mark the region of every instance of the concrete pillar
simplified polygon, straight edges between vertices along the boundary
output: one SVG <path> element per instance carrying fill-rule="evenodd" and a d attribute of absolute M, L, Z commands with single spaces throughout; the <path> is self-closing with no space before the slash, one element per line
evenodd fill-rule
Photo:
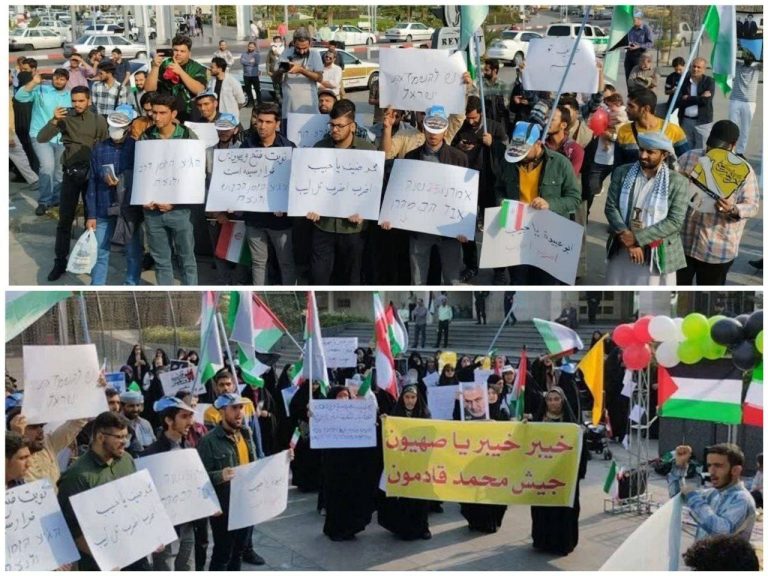
<path fill-rule="evenodd" d="M 156 22 L 157 46 L 161 47 L 167 45 L 173 37 L 173 23 L 172 10 L 170 6 L 158 6 L 156 10 Z"/>
<path fill-rule="evenodd" d="M 675 315 L 671 305 L 671 293 L 664 291 L 661 292 L 641 291 L 638 294 L 638 308 L 640 317 L 648 314 L 655 315 Z"/>
<path fill-rule="evenodd" d="M 250 22 L 252 18 L 252 6 L 236 6 L 236 24 L 237 28 L 236 35 L 237 40 L 248 40 L 250 36 Z"/>

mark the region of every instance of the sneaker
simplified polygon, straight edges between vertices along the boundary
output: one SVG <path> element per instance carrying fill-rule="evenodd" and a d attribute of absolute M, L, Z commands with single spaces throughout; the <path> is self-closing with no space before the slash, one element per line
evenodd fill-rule
<path fill-rule="evenodd" d="M 460 277 L 460 281 L 464 283 L 468 282 L 472 279 L 477 276 L 479 270 L 475 269 L 468 268 L 461 272 Z"/>
<path fill-rule="evenodd" d="M 432 538 L 432 535 L 430 530 L 426 530 L 421 536 L 421 539 L 426 540 L 428 540 Z"/>
<path fill-rule="evenodd" d="M 258 566 L 266 564 L 265 560 L 252 549 L 248 549 L 244 551 L 242 559 L 246 563 Z"/>
<path fill-rule="evenodd" d="M 35 215 L 37 216 L 41 216 L 45 214 L 47 210 L 46 206 L 42 204 L 38 204 L 38 205 L 35 210 Z"/>
<path fill-rule="evenodd" d="M 154 260 L 150 253 L 145 253 L 142 260 L 142 269 L 146 271 L 147 270 L 151 270 L 154 266 Z"/>
<path fill-rule="evenodd" d="M 66 271 L 66 267 L 58 264 L 56 264 L 49 274 L 48 277 L 48 281 L 54 282 L 60 278 Z"/>

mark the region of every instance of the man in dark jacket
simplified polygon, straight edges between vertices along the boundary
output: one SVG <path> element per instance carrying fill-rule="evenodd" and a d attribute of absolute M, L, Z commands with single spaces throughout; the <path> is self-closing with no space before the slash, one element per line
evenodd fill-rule
<path fill-rule="evenodd" d="M 500 205 L 505 198 L 529 204 L 531 208 L 539 210 L 550 210 L 567 219 L 574 212 L 581 202 L 581 191 L 572 166 L 568 159 L 561 154 L 547 149 L 541 141 L 541 129 L 538 125 L 525 122 L 517 122 L 508 148 L 494 144 L 494 154 L 497 170 L 495 188 L 497 204 Z M 541 269 L 528 265 L 509 266 L 510 285 L 556 285 L 560 283 L 557 279 Z"/>
<path fill-rule="evenodd" d="M 704 74 L 708 62 L 703 58 L 697 58 L 692 61 L 690 74 L 683 82 L 683 86 L 676 106 L 679 110 L 680 124 L 692 149 L 703 149 L 705 139 L 696 127 L 713 123 L 713 99 L 715 92 L 715 84 L 713 78 Z"/>
<path fill-rule="evenodd" d="M 56 233 L 54 266 L 48 277 L 49 282 L 57 280 L 65 273 L 70 248 L 71 232 L 76 210 L 81 197 L 85 197 L 88 185 L 91 151 L 95 144 L 108 137 L 108 128 L 105 118 L 91 111 L 90 91 L 87 87 L 77 86 L 71 90 L 71 98 L 74 115 L 70 115 L 66 108 L 56 108 L 53 117 L 40 131 L 37 136 L 38 143 L 46 143 L 60 134 L 65 148 L 63 158 L 63 178 L 60 202 L 60 212 Z"/>
<path fill-rule="evenodd" d="M 260 91 L 259 70 L 260 58 L 260 54 L 257 48 L 256 42 L 252 41 L 247 44 L 247 51 L 241 54 L 240 59 L 240 63 L 243 68 L 243 78 L 245 89 L 245 93 L 247 100 L 245 107 L 254 106 L 254 100 L 253 93 L 255 92 L 257 102 L 259 106 L 262 104 L 262 97 Z"/>

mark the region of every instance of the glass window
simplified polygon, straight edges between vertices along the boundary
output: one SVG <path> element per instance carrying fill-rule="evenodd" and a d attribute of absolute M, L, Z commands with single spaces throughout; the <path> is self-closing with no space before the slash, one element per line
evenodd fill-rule
<path fill-rule="evenodd" d="M 547 33 L 550 36 L 569 36 L 571 32 L 571 27 L 564 25 L 555 25 L 550 27 Z"/>

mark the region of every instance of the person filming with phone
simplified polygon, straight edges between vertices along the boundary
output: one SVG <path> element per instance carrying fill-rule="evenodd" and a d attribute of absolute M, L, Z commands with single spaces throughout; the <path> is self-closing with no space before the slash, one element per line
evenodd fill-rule
<path fill-rule="evenodd" d="M 293 46 L 283 51 L 273 80 L 282 86 L 283 103 L 282 114 L 283 119 L 287 119 L 287 114 L 291 112 L 316 114 L 318 107 L 317 83 L 322 81 L 323 71 L 324 66 L 319 52 L 310 50 L 311 38 L 306 28 L 301 27 L 295 31 L 293 37 Z"/>

